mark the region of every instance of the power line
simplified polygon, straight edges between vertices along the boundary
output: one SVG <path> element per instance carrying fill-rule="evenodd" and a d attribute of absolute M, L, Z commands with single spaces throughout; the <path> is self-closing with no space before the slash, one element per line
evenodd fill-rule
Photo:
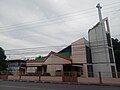
<path fill-rule="evenodd" d="M 105 7 L 110 6 L 115 4 L 119 4 L 120 2 L 120 1 L 116 2 L 112 2 L 109 4 L 102 5 Z"/>
<path fill-rule="evenodd" d="M 45 19 L 36 20 L 38 21 L 36 22 L 37 21 L 30 22 L 27 24 L 31 24 L 35 23 L 35 24 L 40 22 L 41 21 L 47 20 L 51 19 L 49 20 L 54 19 L 62 16 L 71 15 L 69 14 L 65 14 L 61 15 L 58 15 L 58 16 Z M 16 24 L 14 25 L 5 26 L 9 28 L 10 26 L 14 26 L 12 27 L 16 26 L 14 27 L 18 26 L 16 27 L 23 26 L 25 25 Z M 4 28 L 5 27 L 0 27 L 0 28 Z M 74 14 L 76 13 L 71 13 Z M 25 24 L 27 25 L 26 22 Z M 83 12 L 82 10 L 81 12 Z M 23 22 L 22 24 L 24 24 Z M 84 9 L 84 11 L 85 11 L 85 10 Z"/>
<path fill-rule="evenodd" d="M 9 49 L 4 51 L 18 50 L 23 50 L 36 49 L 41 48 L 42 49 L 46 48 L 59 47 L 63 47 L 68 45 L 62 45 L 58 46 L 52 46 L 40 47 L 28 48 L 15 49 Z"/>
<path fill-rule="evenodd" d="M 41 51 L 37 52 L 25 52 L 21 53 L 9 54 L 5 54 L 8 55 L 13 55 L 11 56 L 15 55 L 13 56 L 18 55 L 34 55 L 38 54 L 43 55 L 41 54 L 46 54 L 50 53 L 50 51 L 46 51 L 42 52 Z M 92 52 L 93 54 L 96 53 L 101 53 L 106 50 L 101 50 L 99 51 Z M 79 49 L 78 51 L 78 48 L 76 52 L 84 51 L 82 49 L 84 49 L 83 47 L 81 50 Z M 73 54 L 76 55 L 83 55 L 81 54 Z M 58 52 L 58 54 L 59 54 L 59 53 Z M 83 54 L 84 54 L 84 53 L 83 52 Z"/>
<path fill-rule="evenodd" d="M 10 54 L 8 53 L 5 55 L 30 55 L 37 54 L 41 54 L 45 53 L 43 54 L 48 53 L 52 50 L 46 50 L 42 51 L 38 49 L 36 50 L 38 51 L 28 51 L 28 49 L 26 53 L 25 51 L 23 52 L 24 51 L 20 52 L 19 51 L 17 52 L 13 51 L 15 50 L 10 50 L 15 52 L 12 54 L 11 53 L 13 52 L 10 52 Z M 81 44 L 76 44 L 71 46 L 73 46 L 73 48 L 77 47 L 77 51 L 81 51 L 83 48 L 87 48 L 83 46 L 85 45 Z M 99 48 L 104 48 L 102 47 L 107 48 L 107 47 L 102 44 L 97 44 L 99 45 L 92 45 L 92 48 L 95 48 L 99 46 Z M 61 49 L 63 50 L 62 47 Z M 107 43 L 106 45 L 108 45 Z M 102 40 L 102 42 L 103 42 L 103 41 Z M 97 41 L 97 43 L 98 43 L 98 42 Z M 99 41 L 99 43 L 100 43 L 100 42 Z M 72 48 L 71 47 L 71 49 L 72 49 Z M 60 52 L 60 49 L 59 50 Z M 16 51 L 17 51 L 17 50 L 16 49 Z M 58 51 L 58 50 L 57 49 L 57 51 Z M 14 54 L 14 53 L 15 53 L 16 54 Z"/>
<path fill-rule="evenodd" d="M 40 35 L 42 35 L 53 38 L 56 39 L 54 37 L 50 36 L 47 34 L 47 35 L 43 33 Z M 58 38 L 57 37 L 57 41 L 58 39 L 62 41 L 64 41 L 62 39 Z M 70 20 L 69 19 L 69 21 L 70 21 Z M 72 21 L 72 20 L 71 19 L 71 21 Z"/>
<path fill-rule="evenodd" d="M 69 21 L 74 21 L 75 19 L 73 20 L 74 19 L 70 20 L 68 20 L 66 21 L 61 19 L 57 20 L 61 22 L 56 22 L 56 19 L 55 21 L 54 19 L 49 21 L 45 22 L 47 21 L 40 22 L 38 23 L 44 24 L 45 24 L 45 25 L 45 26 L 53 24 L 58 23 L 56 24 Z M 0 31 L 3 32 L 9 31 L 16 30 L 16 29 L 15 29 L 11 27 L 8 29 L 13 29 L 11 30 Z M 119 11 L 119 8 L 118 10 L 113 10 L 109 12 L 112 12 Z M 22 30 L 23 28 L 22 27 L 18 28 L 17 29 L 18 30 Z M 79 17 L 80 18 L 76 18 L 76 19 L 77 20 L 81 18 Z M 92 15 L 92 17 L 95 16 L 97 15 Z M 44 26 L 44 25 L 38 25 L 40 26 Z M 46 25 L 47 24 L 44 23 L 50 23 Z M 108 11 L 107 13 L 109 13 Z M 26 28 L 28 28 L 27 26 Z M 24 28 L 25 29 L 25 26 Z M 4 29 L 5 29 L 5 28 L 4 27 Z"/>
<path fill-rule="evenodd" d="M 11 50 L 8 50 L 8 51 L 14 51 L 13 55 L 12 52 L 11 52 L 11 54 L 8 53 L 8 54 L 5 55 L 12 55 L 12 56 L 15 56 L 15 55 L 36 55 L 36 54 L 48 54 L 51 50 L 42 50 L 43 51 L 39 50 L 39 48 L 47 48 L 48 47 L 22 48 L 22 49 L 11 49 Z M 99 48 L 102 48 L 105 47 L 105 48 L 108 48 L 102 44 L 101 44 L 104 40 L 103 41 L 98 41 L 98 42 L 91 42 L 91 44 L 94 44 L 94 45 L 92 45 L 92 48 L 95 48 L 99 46 Z M 84 45 L 83 44 L 75 44 L 75 45 L 72 45 L 73 47 L 78 47 L 79 46 L 79 48 L 77 49 L 77 51 L 81 51 L 83 48 L 86 48 L 84 47 L 85 44 L 89 44 L 89 43 L 84 43 Z M 34 51 L 32 50 L 32 51 L 29 51 L 29 49 L 37 49 L 37 51 Z M 61 47 L 61 46 L 51 46 L 51 47 Z M 103 51 L 98 51 L 94 53 L 99 53 Z M 19 50 L 23 50 L 22 52 L 19 52 Z M 23 52 L 25 49 L 27 52 Z M 107 44 L 107 41 L 105 45 L 109 45 Z M 63 45 L 62 47 L 64 46 L 65 49 L 65 46 Z M 18 51 L 18 52 L 15 52 L 15 51 Z M 62 50 L 64 50 L 61 48 Z M 7 51 L 6 49 L 5 51 Z M 61 51 L 59 50 L 59 51 Z M 97 45 L 96 44 L 97 44 Z M 50 46 L 49 47 L 50 47 Z M 83 47 L 82 46 L 83 46 Z M 53 49 L 54 50 L 54 49 Z M 15 53 L 15 54 L 14 54 Z"/>
<path fill-rule="evenodd" d="M 70 46 L 68 45 L 61 45 L 57 46 L 52 46 L 40 47 L 28 48 L 15 49 L 9 49 L 4 51 L 18 50 L 24 50 L 35 49 L 42 48 L 40 49 L 50 48 L 63 47 Z M 90 42 L 91 43 L 92 44 L 96 44 L 96 42 L 98 43 L 102 43 L 104 41 L 108 42 L 105 40 L 98 40 L 100 41 L 96 41 Z M 84 45 L 82 44 L 75 44 L 75 45 L 72 46 Z M 84 44 L 88 44 L 90 43 L 88 42 L 89 43 L 84 43 Z M 70 43 L 70 45 L 71 45 L 71 44 Z"/>
<path fill-rule="evenodd" d="M 1 29 L 8 28 L 8 29 L 18 27 L 24 26 L 24 22 L 23 24 L 22 22 L 23 25 L 18 25 L 20 24 L 16 25 L 11 25 L 4 27 L 0 27 Z M 43 20 L 44 21 L 46 19 L 40 19 L 42 20 L 39 20 L 36 22 L 37 21 L 33 22 L 28 23 L 28 24 L 39 23 L 41 22 L 38 22 Z M 71 15 L 69 14 L 65 14 L 57 16 L 57 18 L 62 16 Z M 80 12 L 84 12 L 88 10 L 83 10 Z M 87 14 L 89 12 L 85 13 L 82 13 L 79 15 L 83 14 Z M 47 19 L 51 19 L 56 17 L 51 17 L 53 18 L 47 18 Z M 70 14 L 74 14 L 76 13 L 72 13 Z M 27 25 L 26 23 L 25 25 Z M 43 22 L 42 21 L 42 23 L 43 23 Z M 10 27 L 11 26 L 13 27 Z"/>

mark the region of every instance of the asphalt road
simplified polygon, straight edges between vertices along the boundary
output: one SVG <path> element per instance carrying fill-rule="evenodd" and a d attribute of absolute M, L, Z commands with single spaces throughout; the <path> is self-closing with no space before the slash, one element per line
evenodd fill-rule
<path fill-rule="evenodd" d="M 0 81 L 0 90 L 120 90 L 120 87 L 114 86 L 104 86 L 90 85 L 75 85 L 61 84 L 55 84 L 45 83 L 41 83 L 27 82 L 20 82 L 6 81 Z"/>

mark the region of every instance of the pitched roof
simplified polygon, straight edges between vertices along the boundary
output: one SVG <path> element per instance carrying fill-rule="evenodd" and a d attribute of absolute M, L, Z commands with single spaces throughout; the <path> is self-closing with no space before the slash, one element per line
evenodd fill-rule
<path fill-rule="evenodd" d="M 51 51 L 45 59 L 45 61 L 48 59 L 51 54 L 52 54 L 59 57 L 69 61 L 71 62 L 72 60 L 71 59 L 60 54 L 56 53 L 52 51 Z"/>
<path fill-rule="evenodd" d="M 62 59 L 65 60 L 72 62 L 72 60 L 71 59 L 60 54 L 56 53 L 52 51 L 47 55 L 47 56 L 42 59 L 44 60 L 28 60 L 27 63 L 32 63 L 36 64 L 34 63 L 44 64 L 44 63 L 52 54 L 60 58 L 64 58 Z"/>
<path fill-rule="evenodd" d="M 33 60 L 27 60 L 27 63 L 43 63 L 45 61 Z"/>

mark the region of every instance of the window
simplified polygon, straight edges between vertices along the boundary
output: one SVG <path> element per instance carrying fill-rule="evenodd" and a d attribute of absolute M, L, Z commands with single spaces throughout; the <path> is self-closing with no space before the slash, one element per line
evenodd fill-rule
<path fill-rule="evenodd" d="M 111 40 L 110 33 L 106 33 L 107 41 L 109 47 L 111 47 Z"/>
<path fill-rule="evenodd" d="M 112 49 L 108 49 L 109 51 L 109 53 L 110 63 L 114 63 L 113 54 L 113 53 Z"/>
<path fill-rule="evenodd" d="M 56 76 L 62 76 L 62 70 L 56 70 Z"/>
<path fill-rule="evenodd" d="M 93 73 L 93 66 L 91 65 L 87 65 L 88 75 L 88 77 L 93 77 L 94 76 Z"/>
<path fill-rule="evenodd" d="M 87 60 L 87 63 L 92 63 L 92 61 L 91 50 L 87 45 L 86 47 L 86 54 L 87 58 L 86 56 Z"/>
<path fill-rule="evenodd" d="M 111 66 L 112 76 L 114 78 L 116 78 L 116 73 L 115 66 Z"/>

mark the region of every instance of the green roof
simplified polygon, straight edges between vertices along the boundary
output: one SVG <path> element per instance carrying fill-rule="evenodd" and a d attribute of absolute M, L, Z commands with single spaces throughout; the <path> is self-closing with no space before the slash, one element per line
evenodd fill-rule
<path fill-rule="evenodd" d="M 69 46 L 65 48 L 58 52 L 58 54 L 61 54 L 62 55 L 70 58 L 71 54 L 71 45 L 69 45 Z"/>

